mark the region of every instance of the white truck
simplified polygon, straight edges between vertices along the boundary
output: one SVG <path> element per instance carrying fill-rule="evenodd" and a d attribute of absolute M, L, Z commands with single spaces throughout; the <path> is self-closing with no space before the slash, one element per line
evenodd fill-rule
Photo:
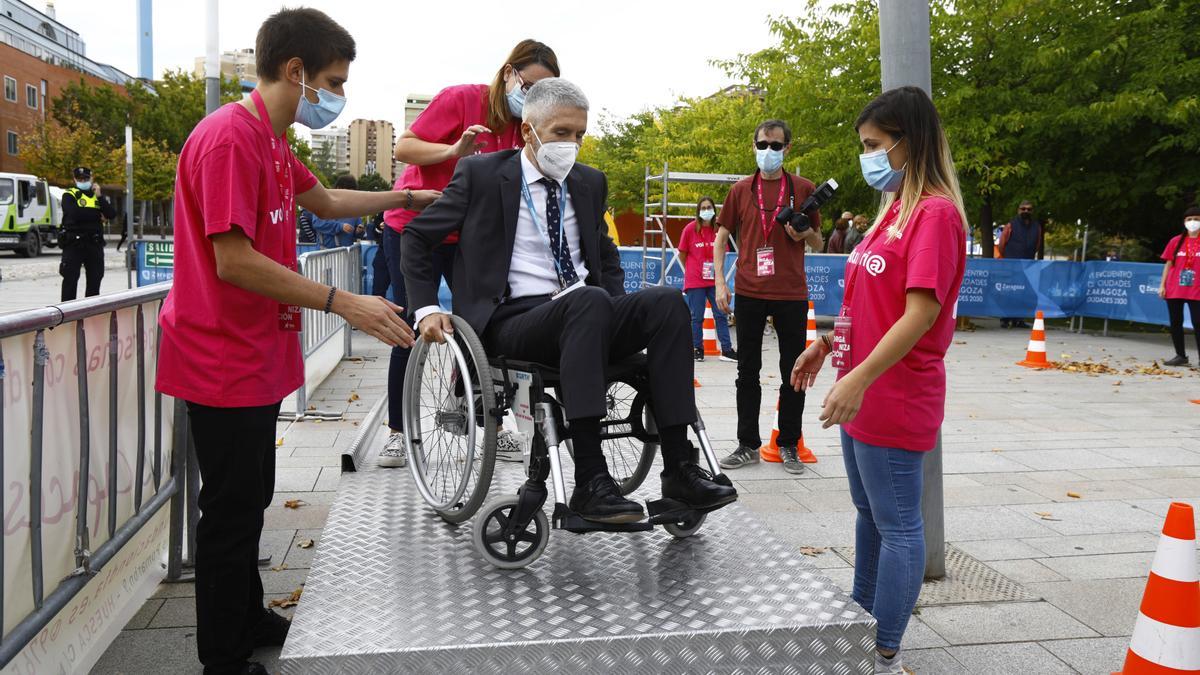
<path fill-rule="evenodd" d="M 0 250 L 12 250 L 20 257 L 38 257 L 44 247 L 57 247 L 62 223 L 61 201 L 63 190 L 49 185 L 45 180 L 29 174 L 0 172 Z"/>

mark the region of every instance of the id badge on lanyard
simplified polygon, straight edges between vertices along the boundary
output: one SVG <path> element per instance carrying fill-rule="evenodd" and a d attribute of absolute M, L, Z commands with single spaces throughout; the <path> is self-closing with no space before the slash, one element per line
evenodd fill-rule
<path fill-rule="evenodd" d="M 757 197 L 763 237 L 763 246 L 756 250 L 756 269 L 758 277 L 769 277 L 775 275 L 775 260 L 773 247 L 769 246 L 769 238 L 775 227 L 774 217 L 782 209 L 785 195 L 785 185 L 783 181 L 788 179 L 783 177 L 780 184 L 776 207 L 773 213 L 768 218 L 763 197 L 761 175 L 758 176 Z"/>
<path fill-rule="evenodd" d="M 842 313 L 834 320 L 834 330 L 830 340 L 832 345 L 831 360 L 832 366 L 841 373 L 848 372 L 852 368 L 851 353 L 851 337 L 852 321 L 848 308 L 843 308 Z"/>
<path fill-rule="evenodd" d="M 280 202 L 280 222 L 286 227 L 291 221 L 290 215 L 294 213 L 294 198 L 290 162 L 290 152 L 286 147 L 286 143 L 276 136 L 271 125 L 269 115 L 259 93 L 256 89 L 251 95 L 261 122 L 265 127 L 270 138 L 272 161 Z M 300 332 L 302 323 L 300 306 L 281 303 L 278 306 L 278 329 L 286 332 Z M 294 272 L 298 270 L 296 262 L 292 261 L 286 265 Z"/>
<path fill-rule="evenodd" d="M 715 267 L 713 261 L 704 261 L 702 264 L 702 280 L 715 280 Z"/>
<path fill-rule="evenodd" d="M 766 277 L 773 276 L 775 272 L 775 261 L 773 247 L 764 247 L 756 250 L 757 277 Z"/>
<path fill-rule="evenodd" d="M 1192 287 L 1195 282 L 1195 269 L 1187 268 L 1180 271 L 1179 278 L 1179 287 Z"/>

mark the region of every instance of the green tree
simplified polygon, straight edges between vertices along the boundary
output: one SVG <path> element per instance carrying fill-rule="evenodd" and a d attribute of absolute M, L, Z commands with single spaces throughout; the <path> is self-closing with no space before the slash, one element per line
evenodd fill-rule
<path fill-rule="evenodd" d="M 125 176 L 123 152 L 102 142 L 100 132 L 88 125 L 80 124 L 68 127 L 51 120 L 33 127 L 32 132 L 23 136 L 19 155 L 28 172 L 45 178 L 52 183 L 62 186 L 70 186 L 73 180 L 72 172 L 75 167 L 86 166 L 92 169 L 96 180 L 103 185 L 124 184 Z"/>
<path fill-rule="evenodd" d="M 336 158 L 334 154 L 334 149 L 332 143 L 324 143 L 316 149 L 312 151 L 312 158 L 313 164 L 320 172 L 323 176 L 330 177 L 336 173 Z"/>
<path fill-rule="evenodd" d="M 358 189 L 364 191 L 387 191 L 391 189 L 391 185 L 377 172 L 365 174 L 358 179 Z"/>

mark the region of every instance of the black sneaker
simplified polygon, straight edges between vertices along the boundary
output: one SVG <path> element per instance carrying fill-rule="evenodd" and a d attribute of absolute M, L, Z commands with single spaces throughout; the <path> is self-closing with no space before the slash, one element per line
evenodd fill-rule
<path fill-rule="evenodd" d="M 697 362 L 704 362 L 705 358 L 704 352 L 702 348 L 694 348 L 693 351 L 694 360 Z"/>
<path fill-rule="evenodd" d="M 734 452 L 719 460 L 719 464 L 722 468 L 729 469 L 735 469 L 749 464 L 758 463 L 760 459 L 758 448 L 751 448 L 740 444 Z"/>
<path fill-rule="evenodd" d="M 730 503 L 737 499 L 737 492 L 735 488 L 714 482 L 712 473 L 694 464 L 688 463 L 680 466 L 670 473 L 664 471 L 662 475 L 662 496 L 683 502 L 694 508 L 709 508 Z"/>
<path fill-rule="evenodd" d="M 1022 320 L 1019 320 L 1012 323 L 1012 328 L 1023 329 L 1028 329 L 1032 326 L 1026 322 Z"/>
<path fill-rule="evenodd" d="M 291 623 L 288 619 L 270 610 L 264 610 L 262 617 L 252 631 L 252 642 L 253 648 L 283 646 L 289 631 Z"/>
<path fill-rule="evenodd" d="M 780 447 L 779 452 L 782 463 L 782 467 L 784 471 L 792 474 L 802 474 L 806 471 L 804 465 L 799 461 L 797 447 Z"/>
<path fill-rule="evenodd" d="M 645 518 L 642 506 L 621 496 L 618 486 L 609 474 L 605 472 L 595 476 L 585 484 L 576 485 L 569 503 L 569 508 L 582 518 L 595 522 L 615 524 L 636 522 Z"/>
<path fill-rule="evenodd" d="M 1189 364 L 1189 359 L 1184 355 L 1177 355 L 1170 359 L 1163 362 L 1163 366 L 1185 366 Z"/>
<path fill-rule="evenodd" d="M 1001 328 L 1006 329 L 1010 328 L 1010 321 L 1006 319 L 1003 319 L 1000 324 Z"/>
<path fill-rule="evenodd" d="M 737 351 L 731 348 L 727 350 L 723 350 L 720 357 L 720 361 L 733 362 L 738 362 L 738 356 Z"/>

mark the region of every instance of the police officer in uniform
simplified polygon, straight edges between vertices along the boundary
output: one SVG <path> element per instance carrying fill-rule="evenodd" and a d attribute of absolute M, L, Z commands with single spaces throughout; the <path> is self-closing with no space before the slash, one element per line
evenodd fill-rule
<path fill-rule="evenodd" d="M 74 170 L 75 187 L 66 191 L 62 197 L 63 231 L 60 237 L 62 253 L 60 273 L 63 278 L 61 300 L 65 302 L 76 298 L 81 265 L 86 271 L 86 297 L 99 295 L 101 282 L 104 272 L 104 241 L 102 231 L 102 218 L 115 219 L 115 210 L 107 198 L 101 195 L 100 186 L 93 183 L 91 168 L 79 167 Z"/>

